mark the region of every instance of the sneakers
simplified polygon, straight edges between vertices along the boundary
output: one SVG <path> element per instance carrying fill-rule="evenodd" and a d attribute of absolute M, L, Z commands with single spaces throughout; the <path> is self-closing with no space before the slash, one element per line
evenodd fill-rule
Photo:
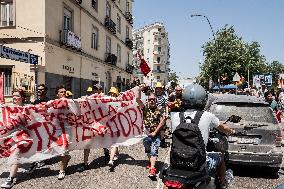
<path fill-rule="evenodd" d="M 46 165 L 45 161 L 39 161 L 41 162 L 37 162 L 37 168 L 40 168 Z"/>
<path fill-rule="evenodd" d="M 148 177 L 156 177 L 157 172 L 156 168 L 150 168 L 149 171 Z"/>
<path fill-rule="evenodd" d="M 14 182 L 13 179 L 15 178 L 9 177 L 8 177 L 5 182 L 5 183 L 1 185 L 1 188 L 9 189 L 13 187 L 14 186 Z"/>
<path fill-rule="evenodd" d="M 37 167 L 38 167 L 38 163 L 36 162 L 33 163 L 29 166 L 27 170 L 24 171 L 29 174 L 34 172 Z"/>
<path fill-rule="evenodd" d="M 64 171 L 60 171 L 58 176 L 58 180 L 63 180 L 65 177 L 65 172 Z"/>
<path fill-rule="evenodd" d="M 148 161 L 146 168 L 146 169 L 150 169 L 151 165 L 152 164 Z"/>
<path fill-rule="evenodd" d="M 108 164 L 108 166 L 113 167 L 114 166 L 114 162 L 113 161 L 109 161 Z"/>
<path fill-rule="evenodd" d="M 77 170 L 78 172 L 82 172 L 89 169 L 89 165 L 84 163 L 83 162 Z"/>

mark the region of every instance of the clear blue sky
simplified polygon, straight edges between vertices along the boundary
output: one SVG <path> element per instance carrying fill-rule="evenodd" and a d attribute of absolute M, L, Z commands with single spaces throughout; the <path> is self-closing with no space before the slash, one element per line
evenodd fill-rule
<path fill-rule="evenodd" d="M 134 30 L 156 22 L 163 22 L 169 34 L 169 39 L 171 46 L 171 64 L 170 68 L 174 70 L 179 76 L 188 77 L 197 76 L 199 72 L 199 67 L 198 62 L 203 59 L 201 46 L 208 40 L 213 38 L 208 22 L 203 17 L 195 17 L 191 18 L 189 14 L 202 14 L 208 16 L 214 31 L 223 27 L 227 24 L 234 27 L 238 36 L 242 37 L 246 42 L 257 41 L 261 44 L 261 52 L 266 58 L 269 63 L 275 59 L 284 64 L 284 0 L 173 0 L 134 0 L 133 8 L 134 24 Z"/>

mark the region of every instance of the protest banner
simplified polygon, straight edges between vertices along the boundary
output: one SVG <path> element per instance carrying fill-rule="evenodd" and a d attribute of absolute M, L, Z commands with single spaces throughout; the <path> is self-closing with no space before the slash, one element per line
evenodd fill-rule
<path fill-rule="evenodd" d="M 21 107 L 17 106 L 2 106 L 0 114 L 0 157 L 9 159 L 8 163 L 24 163 L 37 161 L 46 159 L 63 154 L 68 151 L 90 148 L 107 148 L 113 145 L 122 145 L 126 146 L 134 144 L 140 141 L 143 137 L 142 111 L 138 106 L 135 100 L 136 99 L 134 91 L 126 91 L 121 97 L 105 97 L 94 95 L 84 99 L 58 99 L 50 101 L 45 104 L 29 105 Z"/>

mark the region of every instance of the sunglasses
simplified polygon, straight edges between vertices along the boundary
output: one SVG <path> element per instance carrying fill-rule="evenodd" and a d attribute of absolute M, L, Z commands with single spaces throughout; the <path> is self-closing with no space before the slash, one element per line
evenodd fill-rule
<path fill-rule="evenodd" d="M 148 101 L 155 101 L 157 99 L 153 98 L 149 98 Z"/>

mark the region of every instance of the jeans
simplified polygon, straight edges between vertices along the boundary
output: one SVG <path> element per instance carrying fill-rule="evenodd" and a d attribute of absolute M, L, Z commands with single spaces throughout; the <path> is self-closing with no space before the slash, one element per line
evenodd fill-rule
<path fill-rule="evenodd" d="M 158 156 L 158 149 L 160 146 L 161 141 L 160 136 L 151 137 L 149 136 L 145 138 L 144 138 L 143 142 L 145 149 L 145 154 L 146 152 L 148 156 Z"/>
<path fill-rule="evenodd" d="M 220 153 L 216 152 L 209 152 L 211 153 L 207 153 L 207 159 L 206 157 L 208 172 L 209 176 L 214 177 L 215 177 L 216 171 L 218 166 L 221 162 L 221 158 Z"/>

